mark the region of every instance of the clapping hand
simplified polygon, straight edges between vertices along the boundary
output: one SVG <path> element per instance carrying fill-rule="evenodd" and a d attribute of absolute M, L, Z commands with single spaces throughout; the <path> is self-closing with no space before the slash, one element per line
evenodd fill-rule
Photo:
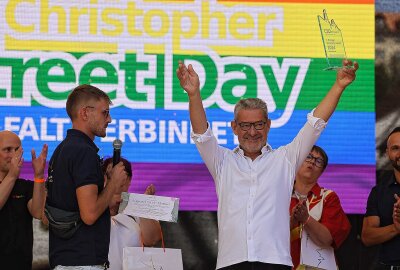
<path fill-rule="evenodd" d="M 23 151 L 22 147 L 19 147 L 14 153 L 13 157 L 11 158 L 9 170 L 7 174 L 7 176 L 9 176 L 13 178 L 13 179 L 17 179 L 19 176 L 21 168 L 23 164 L 24 160 L 22 156 L 23 155 Z"/>
<path fill-rule="evenodd" d="M 308 208 L 307 210 L 306 200 L 302 200 L 294 207 L 292 212 L 295 219 L 297 221 L 301 223 L 305 223 L 308 219 L 309 217 Z"/>
<path fill-rule="evenodd" d="M 156 190 L 155 189 L 154 185 L 152 184 L 150 184 L 146 189 L 145 193 L 143 194 L 148 195 L 154 195 Z"/>
<path fill-rule="evenodd" d="M 48 151 L 48 145 L 46 144 L 44 144 L 41 151 L 40 155 L 37 157 L 34 149 L 31 150 L 32 163 L 33 171 L 34 169 L 35 178 L 43 178 L 44 176 L 44 172 L 46 164 L 46 160 Z"/>

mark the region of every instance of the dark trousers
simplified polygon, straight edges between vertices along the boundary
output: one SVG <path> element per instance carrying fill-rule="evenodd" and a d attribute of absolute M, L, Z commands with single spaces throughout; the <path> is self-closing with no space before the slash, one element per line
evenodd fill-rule
<path fill-rule="evenodd" d="M 227 267 L 221 268 L 218 270 L 291 270 L 291 267 L 286 265 L 274 264 L 265 263 L 257 262 L 250 262 L 246 261 L 248 262 L 244 262 L 237 264 L 232 265 Z"/>

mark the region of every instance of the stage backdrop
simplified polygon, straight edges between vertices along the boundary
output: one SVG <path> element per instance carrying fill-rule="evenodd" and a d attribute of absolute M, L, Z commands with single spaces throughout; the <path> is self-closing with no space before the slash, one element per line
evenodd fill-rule
<path fill-rule="evenodd" d="M 65 111 L 66 98 L 75 85 L 88 83 L 98 86 L 109 94 L 113 103 L 111 113 L 113 120 L 107 130 L 107 137 L 96 141 L 101 156 L 110 156 L 112 152 L 112 141 L 117 138 L 123 141 L 122 155 L 134 164 L 134 181 L 131 187 L 131 192 L 143 192 L 147 184 L 154 183 L 158 194 L 181 198 L 181 210 L 217 210 L 217 200 L 212 179 L 190 139 L 190 127 L 187 96 L 180 87 L 175 72 L 179 60 L 193 64 L 200 76 L 202 97 L 211 126 L 221 145 L 234 149 L 237 142 L 230 128 L 234 104 L 241 98 L 258 97 L 267 101 L 273 126 L 267 141 L 275 148 L 290 142 L 305 122 L 307 113 L 314 108 L 327 92 L 335 80 L 335 71 L 322 71 L 327 65 L 317 19 L 324 9 L 342 31 L 348 57 L 357 60 L 360 65 L 356 81 L 346 90 L 336 111 L 318 142 L 328 153 L 330 163 L 321 181 L 324 186 L 336 190 L 347 213 L 363 213 L 369 191 L 375 182 L 374 46 L 374 0 L 285 1 L 190 1 L 24 0 L 3 0 L 0 6 L 0 128 L 15 131 L 23 141 L 25 164 L 22 177 L 31 178 L 30 161 L 30 149 L 35 148 L 38 152 L 43 143 L 48 143 L 51 154 L 72 125 Z"/>

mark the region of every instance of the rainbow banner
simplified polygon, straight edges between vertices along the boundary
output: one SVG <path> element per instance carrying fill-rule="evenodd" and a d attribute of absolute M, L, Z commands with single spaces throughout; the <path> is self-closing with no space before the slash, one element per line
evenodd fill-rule
<path fill-rule="evenodd" d="M 335 79 L 335 72 L 323 70 L 327 65 L 317 19 L 325 8 L 341 29 L 348 58 L 359 61 L 360 66 L 356 80 L 345 92 L 337 109 L 318 143 L 328 152 L 330 164 L 320 181 L 322 185 L 337 192 L 347 213 L 364 213 L 368 192 L 375 182 L 374 42 L 374 1 L 347 1 L 341 0 L 311 1 L 161 1 L 139 0 L 131 1 L 85 0 L 7 0 L 0 3 L 0 55 L 0 128 L 16 132 L 23 141 L 25 164 L 22 177 L 31 178 L 29 149 L 39 150 L 43 142 L 49 145 L 50 154 L 63 139 L 71 123 L 65 111 L 66 98 L 75 85 L 87 83 L 94 84 L 109 94 L 113 103 L 111 114 L 113 120 L 107 130 L 107 137 L 96 140 L 101 156 L 112 156 L 112 141 L 117 138 L 123 141 L 122 155 L 132 162 L 134 169 L 134 180 L 131 187 L 131 192 L 144 192 L 146 185 L 153 182 L 159 195 L 180 197 L 182 210 L 217 210 L 217 200 L 213 181 L 190 138 L 190 124 L 188 112 L 188 100 L 175 75 L 179 60 L 192 64 L 199 74 L 201 82 L 201 92 L 208 118 L 220 144 L 233 149 L 238 142 L 230 128 L 234 105 L 240 98 L 259 97 L 267 101 L 272 121 L 269 143 L 275 148 L 291 141 L 305 122 L 307 113 L 313 109 L 329 90 Z"/>

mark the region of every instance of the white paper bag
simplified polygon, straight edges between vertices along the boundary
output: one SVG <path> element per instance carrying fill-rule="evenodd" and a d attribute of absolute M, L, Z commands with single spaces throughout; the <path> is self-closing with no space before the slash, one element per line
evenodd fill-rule
<path fill-rule="evenodd" d="M 183 270 L 182 255 L 180 249 L 160 248 L 149 248 L 137 247 L 125 247 L 123 250 L 123 270 Z"/>
<path fill-rule="evenodd" d="M 315 244 L 304 229 L 302 233 L 301 246 L 301 253 L 300 264 L 307 267 L 304 269 L 314 269 L 333 270 L 337 270 L 335 258 L 334 251 L 332 247 L 322 248 Z"/>

